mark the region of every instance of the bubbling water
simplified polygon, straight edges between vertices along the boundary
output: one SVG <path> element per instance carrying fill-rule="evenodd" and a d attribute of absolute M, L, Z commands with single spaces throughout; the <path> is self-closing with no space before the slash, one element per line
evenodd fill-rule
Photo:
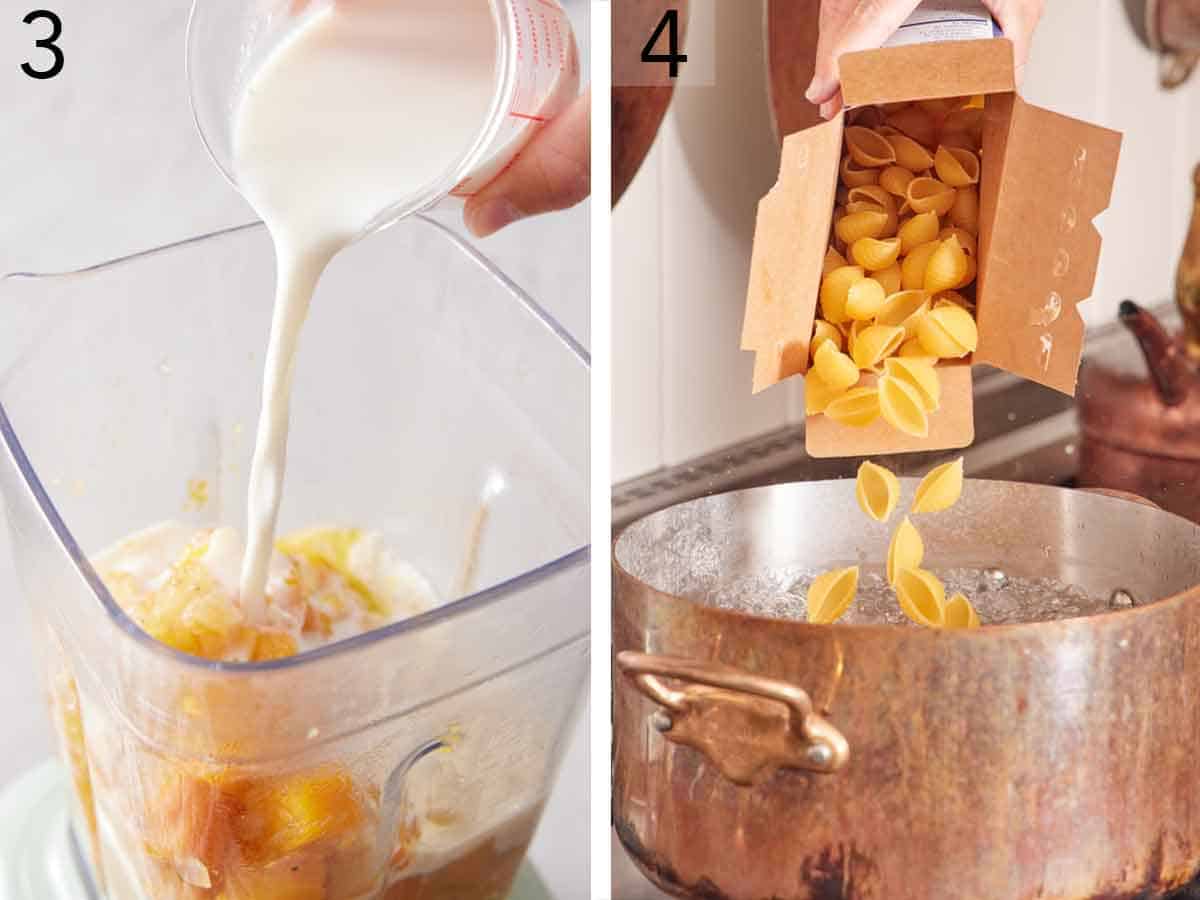
<path fill-rule="evenodd" d="M 1033 577 L 1001 574 L 996 569 L 952 568 L 933 570 L 945 585 L 947 598 L 960 592 L 970 599 L 983 625 L 1017 624 L 1066 619 L 1099 614 L 1111 609 L 1109 597 L 1090 594 L 1081 588 L 1054 577 Z M 767 617 L 806 621 L 806 593 L 820 570 L 803 567 L 784 567 L 722 580 L 709 587 L 687 593 L 688 598 L 710 606 Z M 883 566 L 862 566 L 860 572 L 857 596 L 838 624 L 853 625 L 880 624 L 916 626 L 901 611 L 894 591 L 887 581 Z"/>

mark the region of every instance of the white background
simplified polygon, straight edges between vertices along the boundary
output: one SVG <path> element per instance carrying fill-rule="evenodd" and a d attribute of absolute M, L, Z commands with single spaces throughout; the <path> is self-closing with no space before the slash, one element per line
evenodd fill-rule
<path fill-rule="evenodd" d="M 697 29 L 689 38 L 688 55 L 716 57 L 715 86 L 681 88 L 648 161 L 613 216 L 613 277 L 613 477 L 618 481 L 693 457 L 800 420 L 803 410 L 798 379 L 752 398 L 749 392 L 753 357 L 739 348 L 756 204 L 776 179 L 779 153 L 769 118 L 762 34 L 764 0 L 715 1 L 716 29 Z M 1121 299 L 1155 302 L 1169 296 L 1192 202 L 1192 168 L 1200 159 L 1200 73 L 1189 87 L 1170 94 L 1157 88 L 1157 58 L 1138 44 L 1118 0 L 1048 0 L 1022 92 L 1030 102 L 1126 133 L 1112 206 L 1098 221 L 1105 243 L 1094 298 L 1080 308 L 1088 323 L 1112 322 Z"/>
<path fill-rule="evenodd" d="M 69 269 L 253 219 L 251 211 L 215 170 L 195 134 L 188 105 L 182 58 L 188 0 L 103 3 L 87 0 L 0 0 L 0 272 Z M 586 205 L 555 217 L 519 224 L 481 245 L 483 249 L 583 342 L 588 343 L 588 210 Z M 35 675 L 25 612 L 12 570 L 7 535 L 0 526 L 0 708 L 0 787 L 51 752 L 50 736 Z M 559 783 L 534 846 L 533 857 L 542 876 L 563 900 L 585 898 L 588 881 L 588 758 L 586 709 L 576 728 Z M 44 23 L 33 29 L 20 21 L 33 8 L 48 8 L 62 16 L 67 67 L 61 76 L 41 83 L 25 77 L 18 65 L 31 58 L 32 38 L 44 35 Z M 587 0 L 567 0 L 584 53 L 583 72 L 589 72 Z M 0 314 L 0 355 L 22 336 L 5 332 Z"/>

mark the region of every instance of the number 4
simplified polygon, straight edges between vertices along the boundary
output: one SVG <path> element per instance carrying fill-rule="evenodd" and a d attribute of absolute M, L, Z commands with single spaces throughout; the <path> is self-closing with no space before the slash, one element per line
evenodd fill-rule
<path fill-rule="evenodd" d="M 678 11 L 673 9 L 667 11 L 647 43 L 642 52 L 641 58 L 643 62 L 665 62 L 670 64 L 669 74 L 671 78 L 677 78 L 679 74 L 680 63 L 688 62 L 688 56 L 679 52 L 679 30 Z M 664 30 L 669 28 L 669 51 L 666 55 L 654 53 L 654 47 L 662 35 Z"/>

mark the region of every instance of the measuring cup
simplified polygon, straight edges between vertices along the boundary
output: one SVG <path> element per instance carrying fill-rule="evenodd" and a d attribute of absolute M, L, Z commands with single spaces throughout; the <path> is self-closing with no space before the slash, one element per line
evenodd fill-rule
<path fill-rule="evenodd" d="M 0 328 L 19 338 L 0 346 L 0 500 L 11 528 L 17 572 L 29 602 L 62 753 L 73 777 L 76 833 L 107 900 L 256 900 L 287 897 L 320 900 L 482 899 L 506 896 L 549 794 L 588 669 L 588 366 L 585 354 L 548 315 L 449 229 L 417 216 L 359 242 L 335 261 L 320 287 L 297 367 L 283 530 L 340 522 L 379 532 L 450 601 L 432 612 L 272 664 L 223 664 L 186 656 L 148 638 L 99 580 L 87 556 L 154 522 L 174 519 L 199 528 L 243 521 L 262 351 L 274 274 L 269 236 L 261 225 L 226 231 L 70 274 L 0 278 Z M 199 478 L 209 485 L 206 504 L 189 503 L 188 483 Z"/>
<path fill-rule="evenodd" d="M 509 166 L 537 129 L 558 115 L 578 93 L 580 81 L 579 57 L 570 20 L 557 0 L 489 0 L 496 32 L 495 90 L 490 108 L 472 144 L 436 179 L 411 196 L 394 198 L 365 229 L 368 234 L 410 214 L 449 202 L 463 203 Z M 329 14 L 334 2 L 352 4 L 355 0 L 320 0 L 298 16 L 294 11 L 295 0 L 194 0 L 187 35 L 187 71 L 195 120 L 209 153 L 230 182 L 239 188 L 233 166 L 233 121 L 243 90 L 275 46 L 309 17 Z"/>

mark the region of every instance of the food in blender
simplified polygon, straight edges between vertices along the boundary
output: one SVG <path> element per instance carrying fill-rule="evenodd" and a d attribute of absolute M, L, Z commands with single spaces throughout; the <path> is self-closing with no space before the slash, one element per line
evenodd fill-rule
<path fill-rule="evenodd" d="M 455 811 L 445 798 L 417 813 L 409 802 L 390 834 L 380 789 L 371 778 L 360 778 L 352 761 L 330 761 L 282 768 L 260 763 L 243 765 L 175 759 L 119 745 L 128 738 L 118 726 L 87 732 L 74 682 L 67 676 L 56 683 L 53 706 L 95 859 L 108 862 L 100 876 L 114 897 L 151 897 L 157 900 L 326 900 L 432 898 L 502 898 L 511 885 L 536 827 L 538 810 L 514 810 L 499 826 L 482 824 Z M 238 596 L 238 571 L 244 548 L 235 530 L 165 523 L 128 537 L 94 558 L 93 566 L 121 607 L 149 636 L 181 652 L 223 664 L 281 660 L 435 608 L 442 601 L 428 581 L 377 534 L 339 527 L 319 527 L 280 538 L 271 559 L 262 621 L 249 620 Z M 207 715 L 256 715 L 255 705 L 231 684 L 179 696 L 181 714 L 195 716 L 198 744 L 209 746 Z M 456 736 L 448 735 L 438 753 L 454 754 Z M 226 749 L 214 737 L 209 748 L 214 756 Z M 119 802 L 130 793 L 140 794 L 136 803 Z M 127 772 L 116 760 L 136 763 Z"/>
<path fill-rule="evenodd" d="M 903 434 L 924 438 L 929 435 L 929 419 L 941 406 L 941 386 L 936 367 L 944 360 L 963 360 L 976 350 L 978 339 L 972 292 L 977 272 L 983 97 L 943 99 L 856 109 L 844 134 L 845 154 L 842 161 L 830 245 L 823 264 L 819 309 L 810 344 L 812 365 L 806 377 L 806 413 L 825 416 L 845 426 L 866 427 L 881 418 Z"/>

